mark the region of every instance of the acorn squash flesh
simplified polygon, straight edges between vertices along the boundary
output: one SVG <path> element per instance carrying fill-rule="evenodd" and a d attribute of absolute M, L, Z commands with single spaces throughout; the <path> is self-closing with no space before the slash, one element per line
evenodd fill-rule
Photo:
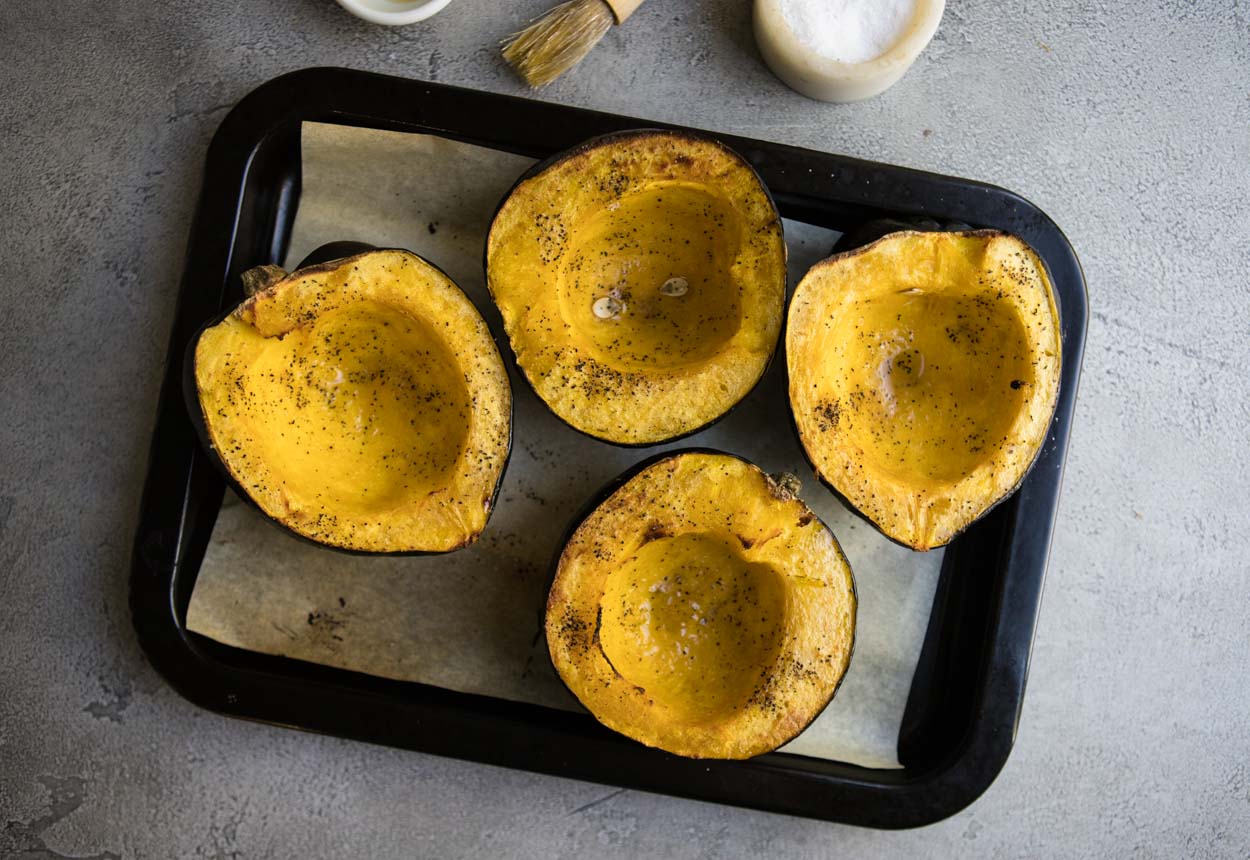
<path fill-rule="evenodd" d="M 682 133 L 647 131 L 609 135 L 564 153 L 523 176 L 498 209 L 487 238 L 487 280 L 521 370 L 541 399 L 566 423 L 594 437 L 622 445 L 653 444 L 693 432 L 720 417 L 747 394 L 765 371 L 779 337 L 785 290 L 785 249 L 779 215 L 759 177 L 741 157 L 714 141 Z"/>
<path fill-rule="evenodd" d="M 687 757 L 741 759 L 772 750 L 793 738 L 827 706 L 850 663 L 855 629 L 856 601 L 852 573 L 833 535 L 800 500 L 748 461 L 715 452 L 693 451 L 667 455 L 640 469 L 577 526 L 559 558 L 547 605 L 545 629 L 552 662 L 568 687 L 601 723 L 642 743 Z"/>
<path fill-rule="evenodd" d="M 921 550 L 944 545 L 1018 486 L 1044 444 L 1057 399 L 1061 358 L 1059 319 L 1050 281 L 1040 258 L 1019 238 L 991 231 L 900 232 L 816 264 L 797 286 L 789 311 L 786 350 L 791 406 L 800 440 L 819 477 L 893 540 Z"/>
<path fill-rule="evenodd" d="M 198 336 L 193 348 L 195 398 L 206 442 L 238 489 L 268 516 L 299 535 L 322 544 L 364 552 L 445 552 L 471 543 L 485 526 L 509 450 L 511 397 L 505 369 L 487 327 L 470 301 L 443 272 L 407 251 L 380 250 L 302 269 L 271 282 Z"/>

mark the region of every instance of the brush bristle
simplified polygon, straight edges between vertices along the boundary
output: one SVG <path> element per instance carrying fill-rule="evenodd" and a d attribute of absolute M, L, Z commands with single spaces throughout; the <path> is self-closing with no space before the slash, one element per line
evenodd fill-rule
<path fill-rule="evenodd" d="M 614 14 L 604 0 L 569 0 L 553 9 L 529 27 L 508 39 L 502 49 L 503 56 L 529 86 L 537 88 L 549 84 L 582 60 L 601 39 L 615 22 Z"/>

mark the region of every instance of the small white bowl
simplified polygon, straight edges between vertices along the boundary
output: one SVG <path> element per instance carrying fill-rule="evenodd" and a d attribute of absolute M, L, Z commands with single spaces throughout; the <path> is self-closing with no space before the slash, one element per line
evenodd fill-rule
<path fill-rule="evenodd" d="M 427 19 L 443 9 L 452 0 L 337 0 L 340 6 L 359 18 L 373 23 L 391 26 L 411 24 Z"/>
<path fill-rule="evenodd" d="M 783 14 L 779 0 L 755 0 L 753 18 L 757 45 L 767 65 L 785 83 L 800 93 L 814 99 L 831 102 L 852 102 L 872 97 L 886 90 L 901 78 L 928 44 L 938 28 L 945 8 L 945 0 L 917 0 L 912 19 L 898 41 L 884 53 L 876 58 L 862 63 L 844 63 L 825 57 L 804 43 L 790 27 Z"/>

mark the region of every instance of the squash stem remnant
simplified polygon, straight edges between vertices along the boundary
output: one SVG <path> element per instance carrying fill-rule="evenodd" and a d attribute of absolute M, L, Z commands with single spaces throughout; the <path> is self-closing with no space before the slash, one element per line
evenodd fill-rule
<path fill-rule="evenodd" d="M 262 265 L 242 272 L 241 278 L 245 295 L 249 298 L 271 287 L 288 276 L 288 272 L 277 265 Z"/>
<path fill-rule="evenodd" d="M 782 472 L 768 477 L 774 485 L 774 495 L 779 499 L 787 501 L 799 498 L 801 487 L 801 480 L 795 475 L 788 472 Z"/>

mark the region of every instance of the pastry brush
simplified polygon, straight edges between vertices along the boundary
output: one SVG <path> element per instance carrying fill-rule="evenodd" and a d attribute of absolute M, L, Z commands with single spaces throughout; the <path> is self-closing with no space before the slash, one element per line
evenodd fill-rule
<path fill-rule="evenodd" d="M 530 26 L 506 40 L 502 49 L 504 58 L 530 86 L 535 88 L 547 85 L 581 61 L 614 24 L 622 24 L 644 0 L 569 0 L 557 6 Z"/>

